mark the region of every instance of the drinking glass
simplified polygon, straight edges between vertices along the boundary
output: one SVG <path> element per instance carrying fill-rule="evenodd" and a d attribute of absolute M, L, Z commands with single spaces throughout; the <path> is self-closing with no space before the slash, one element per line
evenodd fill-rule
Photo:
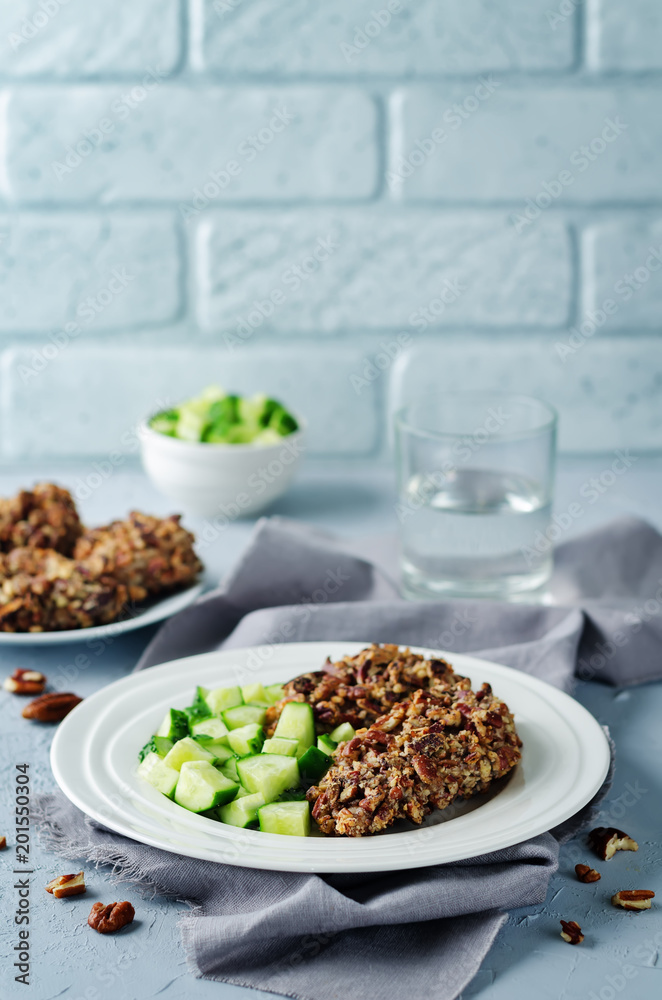
<path fill-rule="evenodd" d="M 548 534 L 553 496 L 557 416 L 551 405 L 532 397 L 493 392 L 454 392 L 426 394 L 394 415 L 399 499 L 396 508 L 400 529 L 403 591 L 410 599 L 433 599 L 448 596 L 468 596 L 507 599 L 542 586 L 551 575 L 552 547 Z"/>

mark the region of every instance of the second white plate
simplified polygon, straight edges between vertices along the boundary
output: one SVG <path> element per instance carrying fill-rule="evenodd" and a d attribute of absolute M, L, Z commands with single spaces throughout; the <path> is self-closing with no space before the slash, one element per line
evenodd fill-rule
<path fill-rule="evenodd" d="M 113 637 L 165 620 L 192 604 L 203 591 L 204 583 L 200 582 L 178 592 L 146 602 L 143 606 L 139 606 L 131 616 L 118 621 L 103 625 L 71 630 L 55 631 L 10 633 L 0 631 L 0 645 L 57 645 L 66 643 L 90 641 Z"/>
<path fill-rule="evenodd" d="M 210 653 L 170 662 L 117 681 L 84 701 L 60 724 L 52 745 L 51 762 L 57 783 L 75 805 L 106 826 L 133 839 L 176 854 L 247 867 L 300 872 L 367 872 L 419 867 L 469 858 L 516 844 L 562 823 L 587 803 L 603 783 L 611 760 L 607 740 L 597 721 L 574 699 L 541 681 L 513 669 L 468 656 L 425 650 L 416 650 L 450 659 L 456 671 L 471 678 L 474 687 L 487 680 L 513 711 L 523 745 L 522 760 L 507 783 L 493 793 L 432 814 L 420 829 L 404 823 L 377 836 L 356 839 L 316 837 L 294 838 L 238 829 L 189 813 L 136 777 L 137 753 L 157 727 L 168 708 L 188 705 L 196 684 L 213 687 L 259 680 L 266 684 L 284 681 L 305 671 L 319 669 L 324 660 L 358 652 L 369 643 L 319 642 L 290 644 Z"/>

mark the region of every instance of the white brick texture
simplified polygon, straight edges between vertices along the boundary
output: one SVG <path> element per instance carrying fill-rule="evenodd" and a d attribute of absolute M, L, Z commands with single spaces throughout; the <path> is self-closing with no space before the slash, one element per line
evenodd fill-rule
<path fill-rule="evenodd" d="M 374 210 L 323 211 L 312 213 L 218 212 L 200 222 L 197 251 L 199 318 L 202 325 L 220 335 L 246 337 L 265 330 L 312 335 L 338 333 L 345 330 L 425 329 L 467 324 L 500 328 L 531 324 L 552 327 L 564 323 L 568 316 L 571 276 L 570 247 L 565 227 L 555 222 L 544 223 L 525 236 L 518 236 L 503 214 L 489 215 L 461 213 L 443 216 L 414 211 L 388 215 Z"/>
<path fill-rule="evenodd" d="M 139 213 L 128 215 L 58 214 L 22 213 L 0 219 L 0 332 L 23 333 L 43 333 L 53 331 L 70 322 L 78 326 L 77 336 L 89 336 L 99 331 L 165 322 L 174 318 L 181 307 L 179 241 L 174 224 L 168 216 Z"/>
<path fill-rule="evenodd" d="M 19 78 L 37 77 L 56 78 L 140 76 L 150 68 L 157 68 L 162 72 L 169 72 L 178 64 L 182 50 L 180 0 L 49 0 L 5 0 L 0 5 L 0 77 Z"/>
<path fill-rule="evenodd" d="M 71 202 L 93 200 L 106 204 L 124 200 L 175 200 L 192 207 L 210 194 L 211 201 L 355 198 L 370 196 L 376 187 L 375 106 L 371 98 L 360 91 L 322 88 L 270 90 L 212 88 L 200 90 L 166 84 L 155 75 L 146 83 L 119 86 L 63 88 L 24 87 L 8 95 L 6 171 L 9 194 L 22 200 Z"/>
<path fill-rule="evenodd" d="M 552 33 L 546 14 L 550 0 L 511 0 L 506 4 L 494 4 L 479 0 L 332 0 L 209 0 L 194 0 L 196 51 L 196 64 L 225 76 L 244 75 L 279 77 L 326 75 L 336 77 L 371 75 L 388 77 L 462 75 L 492 70 L 564 70 L 573 63 L 574 18 L 568 18 Z"/>

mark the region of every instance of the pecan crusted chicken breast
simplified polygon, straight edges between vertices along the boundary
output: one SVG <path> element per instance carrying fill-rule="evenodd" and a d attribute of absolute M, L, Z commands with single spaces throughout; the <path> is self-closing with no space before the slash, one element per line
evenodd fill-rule
<path fill-rule="evenodd" d="M 17 548 L 6 554 L 0 554 L 0 632 L 34 632 L 67 630 L 109 623 L 118 619 L 128 599 L 127 588 L 117 580 L 106 576 L 92 579 L 84 566 L 51 549 Z"/>
<path fill-rule="evenodd" d="M 489 684 L 474 693 L 469 680 L 455 673 L 449 663 L 441 659 L 429 659 L 394 645 L 374 645 L 334 663 L 327 661 L 323 670 L 299 676 L 286 684 L 283 699 L 267 711 L 267 727 L 271 734 L 287 701 L 304 701 L 312 704 L 317 732 L 328 732 L 347 721 L 358 731 L 352 740 L 339 744 L 330 769 L 317 785 L 310 788 L 307 796 L 314 805 L 312 816 L 325 834 L 354 836 L 376 833 L 403 817 L 419 824 L 435 808 L 443 809 L 453 801 L 486 790 L 492 781 L 506 774 L 520 760 L 520 743 L 509 708 L 493 695 Z"/>
<path fill-rule="evenodd" d="M 308 789 L 308 798 L 314 805 L 312 814 L 323 833 L 352 836 L 376 833 L 403 817 L 419 824 L 434 809 L 442 809 L 458 798 L 464 799 L 487 789 L 492 781 L 505 775 L 520 759 L 520 745 L 508 707 L 493 696 L 487 684 L 477 694 L 470 690 L 468 679 L 465 687 L 458 687 L 454 693 L 438 698 L 419 688 L 409 700 L 399 703 L 367 729 L 360 730 L 353 739 L 339 745 L 333 764 L 319 784 Z"/>
<path fill-rule="evenodd" d="M 67 490 L 50 483 L 39 483 L 30 491 L 22 491 L 12 498 L 0 498 L 0 552 L 7 552 L 16 547 L 28 547 L 55 550 L 67 556 L 72 554 L 75 542 L 82 532 L 82 527 L 73 499 Z"/>
<path fill-rule="evenodd" d="M 76 543 L 74 554 L 76 560 L 84 562 L 91 576 L 98 579 L 110 574 L 128 588 L 130 600 L 138 601 L 155 594 L 191 583 L 203 567 L 193 548 L 194 536 L 180 525 L 180 515 L 174 515 L 161 519 L 133 510 L 125 521 L 117 520 L 106 526 L 87 530 Z"/>
<path fill-rule="evenodd" d="M 348 722 L 356 729 L 371 724 L 393 705 L 409 696 L 415 690 L 422 689 L 440 695 L 451 689 L 460 680 L 446 661 L 439 659 L 428 660 L 396 645 L 371 645 L 356 656 L 348 656 L 334 663 L 327 661 L 323 670 L 300 675 L 285 685 L 283 699 L 268 710 L 266 726 L 272 736 L 284 704 L 291 700 L 305 701 L 313 705 L 317 732 L 330 732 L 341 723 Z"/>

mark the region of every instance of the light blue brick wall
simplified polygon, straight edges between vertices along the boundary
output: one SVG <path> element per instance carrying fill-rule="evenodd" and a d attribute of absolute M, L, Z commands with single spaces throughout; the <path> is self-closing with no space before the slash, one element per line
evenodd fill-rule
<path fill-rule="evenodd" d="M 282 396 L 309 418 L 311 454 L 361 460 L 387 454 L 386 422 L 393 407 L 426 387 L 497 387 L 545 395 L 561 409 L 563 449 L 570 451 L 662 448 L 662 5 L 657 0 L 204 0 L 15 0 L 0 5 L 0 458 L 103 453 L 120 447 L 141 415 L 214 379 L 241 392 L 261 388 Z"/>

